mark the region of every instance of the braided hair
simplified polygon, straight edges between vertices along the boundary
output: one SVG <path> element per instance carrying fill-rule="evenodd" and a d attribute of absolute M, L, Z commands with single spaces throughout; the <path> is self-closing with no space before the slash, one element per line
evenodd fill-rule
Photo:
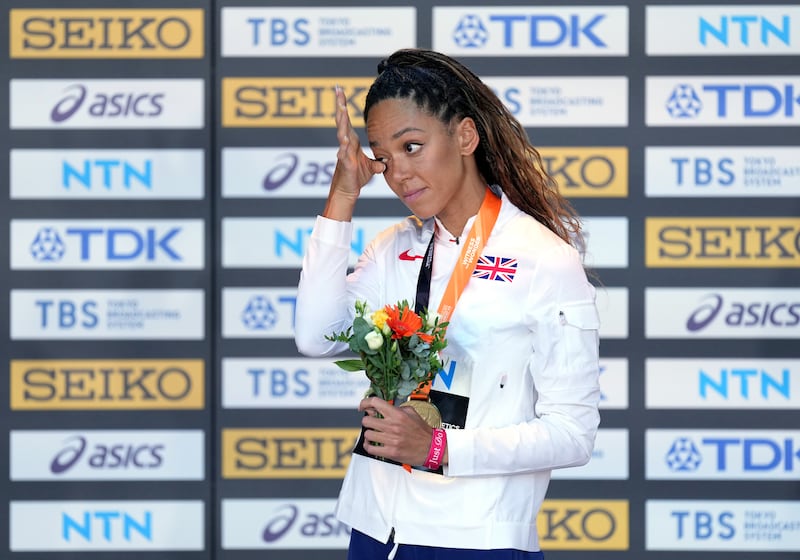
<path fill-rule="evenodd" d="M 366 123 L 371 108 L 378 102 L 388 99 L 410 99 L 421 110 L 435 117 L 447 126 L 468 117 L 475 122 L 481 140 L 474 154 L 479 172 L 487 183 L 498 185 L 513 204 L 548 228 L 564 241 L 582 250 L 583 240 L 580 221 L 573 207 L 559 192 L 555 181 L 544 169 L 540 154 L 531 144 L 524 128 L 489 87 L 484 84 L 474 73 L 457 61 L 438 52 L 422 49 L 400 49 L 378 64 L 378 76 L 369 89 L 363 113 Z"/>

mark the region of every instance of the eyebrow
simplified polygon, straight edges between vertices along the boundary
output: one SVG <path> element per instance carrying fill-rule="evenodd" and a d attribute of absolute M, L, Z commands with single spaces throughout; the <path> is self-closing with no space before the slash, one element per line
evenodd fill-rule
<path fill-rule="evenodd" d="M 398 138 L 405 134 L 405 133 L 413 131 L 418 132 L 424 132 L 424 130 L 416 127 L 407 127 L 400 130 L 392 135 L 393 140 Z M 371 146 L 378 146 L 380 142 L 370 141 L 369 144 Z"/>

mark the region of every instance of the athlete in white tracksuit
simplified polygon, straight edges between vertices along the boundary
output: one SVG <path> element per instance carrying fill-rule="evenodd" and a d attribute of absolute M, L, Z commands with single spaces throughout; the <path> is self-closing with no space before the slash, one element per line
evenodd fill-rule
<path fill-rule="evenodd" d="M 344 342 L 329 342 L 324 337 L 352 325 L 355 300 L 365 300 L 372 311 L 406 300 L 432 311 L 454 309 L 446 331 L 445 366 L 433 382 L 430 399 L 442 411 L 444 431 L 430 427 L 409 407 L 395 407 L 374 396 L 364 398 L 359 404 L 363 432 L 346 473 L 336 510 L 338 518 L 352 527 L 348 560 L 370 560 L 386 556 L 400 560 L 542 560 L 535 524 L 553 469 L 585 464 L 591 455 L 599 422 L 598 316 L 594 301 L 595 289 L 587 280 L 579 254 L 574 248 L 581 236 L 580 220 L 543 168 L 543 162 L 524 129 L 493 91 L 465 66 L 450 57 L 425 49 L 399 49 L 378 65 L 378 76 L 367 93 L 362 114 L 373 159 L 364 153 L 350 119 L 345 91 L 337 87 L 335 121 L 340 149 L 325 208 L 316 222 L 304 260 L 297 296 L 295 335 L 299 351 L 310 356 L 332 356 L 347 349 Z M 375 173 L 382 173 L 393 192 L 423 222 L 412 216 L 370 242 L 352 274 L 347 274 L 355 206 L 362 190 Z M 444 288 L 457 279 L 463 291 Z M 432 262 L 422 257 L 433 246 Z"/>
<path fill-rule="evenodd" d="M 535 518 L 544 498 L 552 469 L 585 464 L 590 458 L 598 425 L 598 317 L 594 301 L 595 289 L 586 279 L 578 252 L 503 197 L 500 214 L 482 256 L 516 259 L 516 272 L 500 280 L 473 275 L 460 298 L 447 330 L 448 382 L 438 376 L 432 388 L 469 397 L 465 429 L 447 429 L 449 460 L 442 475 L 415 470 L 353 454 L 336 508 L 338 519 L 384 543 L 394 528 L 394 542 L 454 548 L 539 550 Z M 306 355 L 330 356 L 346 350 L 346 344 L 326 341 L 324 335 L 343 330 L 353 322 L 354 299 L 366 300 L 373 310 L 403 300 L 414 301 L 421 257 L 436 230 L 430 309 L 436 309 L 461 248 L 434 218 L 421 222 L 411 216 L 378 236 L 366 249 L 353 272 L 346 277 L 353 223 L 317 218 L 305 258 L 297 298 L 295 331 L 298 348 Z M 466 235 L 475 219 L 471 219 L 459 237 Z"/>

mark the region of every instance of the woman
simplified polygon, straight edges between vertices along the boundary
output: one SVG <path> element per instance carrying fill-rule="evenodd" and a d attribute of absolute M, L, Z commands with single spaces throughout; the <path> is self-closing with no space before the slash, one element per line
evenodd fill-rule
<path fill-rule="evenodd" d="M 300 353 L 326 357 L 346 350 L 345 343 L 328 341 L 324 336 L 352 325 L 355 300 L 365 300 L 373 310 L 405 299 L 449 315 L 446 355 L 449 366 L 432 385 L 441 407 L 453 409 L 442 430 L 434 430 L 413 410 L 370 397 L 361 401 L 363 436 L 345 477 L 336 510 L 338 518 L 352 527 L 349 558 L 445 558 L 541 559 L 535 518 L 545 496 L 551 469 L 585 464 L 590 458 L 598 425 L 598 320 L 592 285 L 587 281 L 578 251 L 571 244 L 581 242 L 579 220 L 542 168 L 541 159 L 518 122 L 492 91 L 461 63 L 439 53 L 416 48 L 397 51 L 378 66 L 379 74 L 366 96 L 364 118 L 373 160 L 364 153 L 348 117 L 344 93 L 337 88 L 336 126 L 339 145 L 337 164 L 324 213 L 317 218 L 303 265 L 297 296 L 296 340 Z M 362 187 L 377 173 L 383 173 L 389 186 L 414 214 L 386 231 L 370 243 L 352 273 L 346 275 L 354 209 Z M 435 450 L 441 473 L 401 467 L 427 465 Z"/>

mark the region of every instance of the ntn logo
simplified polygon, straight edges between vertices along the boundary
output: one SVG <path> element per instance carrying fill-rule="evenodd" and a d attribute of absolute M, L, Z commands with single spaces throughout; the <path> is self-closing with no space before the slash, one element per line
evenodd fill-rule
<path fill-rule="evenodd" d="M 275 229 L 275 243 L 274 248 L 276 256 L 282 257 L 285 251 L 301 258 L 305 255 L 306 249 L 306 244 L 312 232 L 312 228 L 297 228 L 292 232 L 288 233 L 280 230 Z M 366 245 L 365 229 L 356 227 L 353 232 L 353 237 L 351 243 L 351 251 L 355 254 L 359 255 L 363 252 Z"/>
<path fill-rule="evenodd" d="M 62 536 L 65 541 L 70 542 L 75 534 L 88 542 L 101 541 L 109 542 L 122 540 L 128 542 L 135 538 L 143 538 L 149 541 L 153 539 L 152 512 L 146 510 L 136 517 L 125 511 L 110 508 L 106 510 L 83 511 L 82 516 L 77 515 L 73 516 L 66 512 L 62 513 Z"/>
<path fill-rule="evenodd" d="M 709 397 L 712 392 L 726 399 L 732 394 L 729 385 L 733 385 L 733 392 L 738 388 L 738 396 L 747 399 L 758 394 L 765 399 L 769 399 L 770 391 L 777 393 L 787 399 L 791 398 L 790 372 L 788 368 L 782 370 L 780 377 L 771 374 L 763 369 L 751 368 L 721 368 L 718 374 L 708 373 L 701 369 L 698 373 L 699 393 L 704 399 Z"/>
<path fill-rule="evenodd" d="M 62 186 L 69 190 L 75 183 L 89 190 L 96 185 L 109 189 L 116 185 L 120 185 L 129 190 L 134 182 L 148 189 L 152 189 L 153 179 L 152 175 L 153 159 L 148 159 L 137 161 L 132 161 L 116 158 L 105 158 L 103 159 L 85 159 L 80 162 L 70 162 L 66 160 L 62 160 Z"/>
<path fill-rule="evenodd" d="M 726 46 L 738 37 L 738 44 L 749 46 L 751 42 L 751 36 L 757 37 L 763 45 L 769 45 L 771 36 L 788 46 L 791 40 L 789 15 L 780 16 L 779 21 L 772 21 L 766 17 L 749 14 L 750 15 L 721 15 L 717 21 L 713 22 L 704 17 L 699 17 L 699 40 L 702 45 L 707 45 L 710 37 Z"/>

